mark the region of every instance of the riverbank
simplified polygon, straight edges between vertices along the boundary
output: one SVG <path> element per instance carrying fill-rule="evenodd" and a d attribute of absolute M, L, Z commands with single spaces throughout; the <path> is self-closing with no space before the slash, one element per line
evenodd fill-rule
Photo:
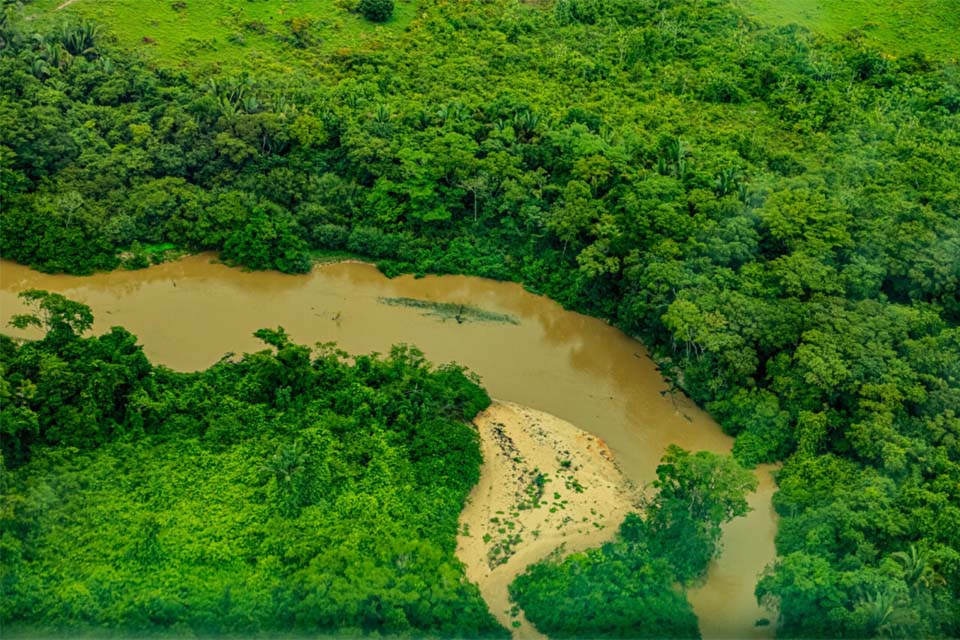
<path fill-rule="evenodd" d="M 613 537 L 626 514 L 633 509 L 641 494 L 622 474 L 606 444 L 600 439 L 555 416 L 507 402 L 496 402 L 475 419 L 484 459 L 480 480 L 471 493 L 461 517 L 457 555 L 465 563 L 467 578 L 478 584 L 482 595 L 499 621 L 521 638 L 543 638 L 518 610 L 512 611 L 507 588 L 516 576 L 560 547 L 567 553 L 597 546 Z"/>
<path fill-rule="evenodd" d="M 228 353 L 254 352 L 265 347 L 252 333 L 261 328 L 282 326 L 300 344 L 335 342 L 348 353 L 388 353 L 393 344 L 404 343 L 419 346 L 433 363 L 456 362 L 478 374 L 491 396 L 549 412 L 604 440 L 625 475 L 639 487 L 654 480 L 657 464 L 669 443 L 688 449 L 729 453 L 732 441 L 709 416 L 680 394 L 674 394 L 638 343 L 603 321 L 567 311 L 551 300 L 532 294 L 516 284 L 462 276 L 387 278 L 370 264 L 333 263 L 301 277 L 273 272 L 246 272 L 217 263 L 215 254 L 206 253 L 133 271 L 120 270 L 83 277 L 46 274 L 0 259 L 0 326 L 15 314 L 28 311 L 17 298 L 17 292 L 33 288 L 54 291 L 91 306 L 95 315 L 93 334 L 105 333 L 113 326 L 124 326 L 137 336 L 150 360 L 180 371 L 204 370 Z M 776 488 L 768 473 L 760 472 L 760 491 L 749 499 L 756 510 L 724 527 L 723 554 L 711 568 L 706 584 L 690 594 L 705 638 L 749 638 L 774 626 L 754 627 L 757 618 L 776 618 L 757 605 L 753 591 L 759 574 L 775 557 L 776 518 L 769 498 Z M 413 308 L 381 303 L 391 297 L 467 305 L 516 318 L 519 323 L 446 321 Z M 30 337 L 30 332 L 4 329 L 15 336 Z"/>

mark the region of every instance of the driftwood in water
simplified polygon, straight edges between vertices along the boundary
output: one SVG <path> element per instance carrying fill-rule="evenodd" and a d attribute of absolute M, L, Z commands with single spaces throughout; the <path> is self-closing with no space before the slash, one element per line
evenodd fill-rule
<path fill-rule="evenodd" d="M 493 312 L 463 304 L 439 302 L 402 297 L 379 297 L 378 302 L 391 306 L 403 306 L 422 310 L 423 315 L 437 317 L 444 321 L 452 319 L 461 324 L 468 322 L 497 322 L 513 324 L 519 324 L 518 320 L 511 315 Z"/>

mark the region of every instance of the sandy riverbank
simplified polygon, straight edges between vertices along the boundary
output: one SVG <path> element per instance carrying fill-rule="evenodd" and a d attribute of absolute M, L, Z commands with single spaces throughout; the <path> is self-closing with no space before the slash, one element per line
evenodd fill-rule
<path fill-rule="evenodd" d="M 567 553 L 599 545 L 613 537 L 626 514 L 634 508 L 640 494 L 622 475 L 603 441 L 552 415 L 505 402 L 496 402 L 474 420 L 480 434 L 484 462 L 480 480 L 471 493 L 461 517 L 457 555 L 465 563 L 467 577 L 477 583 L 492 612 L 503 625 L 514 630 L 514 637 L 531 638 L 543 637 L 526 621 L 521 612 L 512 616 L 507 586 L 528 566 L 540 560 L 562 545 Z"/>

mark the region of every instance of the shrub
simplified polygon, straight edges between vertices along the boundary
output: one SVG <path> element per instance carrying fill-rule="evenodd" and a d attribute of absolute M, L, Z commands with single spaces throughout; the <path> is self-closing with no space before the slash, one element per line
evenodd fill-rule
<path fill-rule="evenodd" d="M 360 0 L 358 9 L 368 21 L 381 23 L 385 22 L 391 18 L 394 10 L 394 4 L 393 0 Z"/>

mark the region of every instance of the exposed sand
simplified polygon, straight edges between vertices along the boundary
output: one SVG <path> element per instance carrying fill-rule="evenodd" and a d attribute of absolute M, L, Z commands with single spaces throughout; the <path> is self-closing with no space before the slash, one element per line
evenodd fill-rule
<path fill-rule="evenodd" d="M 562 545 L 564 554 L 599 545 L 613 537 L 626 514 L 634 508 L 641 495 L 622 475 L 603 441 L 552 415 L 506 402 L 495 402 L 474 420 L 480 435 L 484 461 L 479 482 L 474 488 L 461 515 L 457 555 L 466 564 L 466 576 L 477 584 L 492 613 L 518 638 L 544 638 L 519 612 L 512 616 L 507 586 L 529 565 L 538 562 Z"/>

